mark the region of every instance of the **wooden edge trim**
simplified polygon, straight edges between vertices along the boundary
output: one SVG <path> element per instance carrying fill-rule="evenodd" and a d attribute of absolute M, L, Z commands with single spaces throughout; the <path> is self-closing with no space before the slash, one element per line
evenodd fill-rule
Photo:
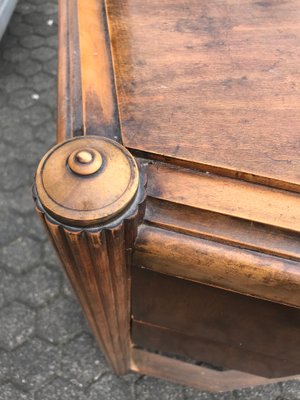
<path fill-rule="evenodd" d="M 168 275 L 175 276 L 243 294 L 295 307 L 300 307 L 300 272 L 299 263 L 293 261 L 248 250 L 236 248 L 223 244 L 145 225 L 140 225 L 134 255 L 134 264 Z"/>
<path fill-rule="evenodd" d="M 300 239 L 299 235 L 293 232 L 238 218 L 232 217 L 218 213 L 174 203 L 164 200 L 148 197 L 147 200 L 147 207 L 144 222 L 149 225 L 168 230 L 214 241 L 237 247 L 253 250 L 297 261 L 300 261 Z"/>
<path fill-rule="evenodd" d="M 130 369 L 135 372 L 171 381 L 180 384 L 211 392 L 222 392 L 254 386 L 267 384 L 294 379 L 299 379 L 299 376 L 271 379 L 265 378 L 250 374 L 232 370 L 226 371 L 215 371 L 202 366 L 199 366 L 182 361 L 163 356 L 133 347 L 131 350 L 131 358 Z"/>
<path fill-rule="evenodd" d="M 295 193 L 271 188 L 257 184 L 245 182 L 239 180 L 182 168 L 176 168 L 160 163 L 149 164 L 147 168 L 148 182 L 147 194 L 151 197 L 170 202 L 234 217 L 300 233 L 300 196 Z"/>
<path fill-rule="evenodd" d="M 58 91 L 57 130 L 57 144 L 74 136 L 91 135 L 101 135 L 121 142 L 121 138 L 117 105 L 115 85 L 109 34 L 107 26 L 105 0 L 59 0 L 59 7 Z"/>

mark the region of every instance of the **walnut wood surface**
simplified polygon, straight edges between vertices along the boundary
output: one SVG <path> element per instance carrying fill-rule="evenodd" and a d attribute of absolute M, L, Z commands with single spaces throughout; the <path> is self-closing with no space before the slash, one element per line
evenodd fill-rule
<path fill-rule="evenodd" d="M 277 382 L 279 379 L 268 379 L 253 375 L 233 370 L 223 371 L 222 372 L 209 369 L 203 366 L 194 365 L 189 363 L 167 357 L 141 350 L 137 348 L 132 348 L 132 354 L 131 369 L 139 373 L 153 376 L 159 378 L 170 380 L 177 383 L 192 386 L 199 389 L 211 392 L 224 392 L 238 388 L 249 387 Z M 284 378 L 280 378 L 280 381 L 284 381 Z"/>
<path fill-rule="evenodd" d="M 134 263 L 164 274 L 179 277 L 248 295 L 281 303 L 300 308 L 300 273 L 299 262 L 272 256 L 258 252 L 237 248 L 223 244 L 145 225 L 142 225 L 139 229 L 134 255 Z"/>
<path fill-rule="evenodd" d="M 276 377 L 300 374 L 300 310 L 282 305 L 256 299 L 242 295 L 154 272 L 148 269 L 135 267 L 132 272 L 132 307 L 133 329 L 132 335 L 133 343 L 148 349 L 164 351 L 181 354 L 197 361 L 205 361 L 217 366 L 234 369 L 269 377 Z M 139 293 L 144 293 L 142 298 Z"/>
<path fill-rule="evenodd" d="M 187 165 L 204 170 L 218 169 L 220 174 L 235 176 L 297 191 L 300 190 L 299 130 L 300 120 L 298 109 L 300 101 L 298 64 L 300 59 L 300 34 L 298 29 L 300 5 L 297 0 L 286 2 L 270 1 L 262 2 L 228 0 L 216 1 L 160 1 L 142 2 L 138 0 L 108 0 L 109 25 L 113 46 L 123 143 L 128 147 L 146 152 L 151 159 L 154 155 L 167 156 L 173 164 L 182 159 Z"/>
<path fill-rule="evenodd" d="M 71 228 L 52 218 L 45 210 L 36 197 L 36 209 L 44 225 L 61 260 L 68 277 L 77 295 L 92 330 L 108 361 L 116 373 L 121 374 L 128 370 L 130 357 L 129 351 L 130 343 L 130 286 L 131 278 L 129 272 L 133 244 L 137 233 L 137 227 L 143 212 L 144 191 L 142 191 L 133 205 L 119 218 L 107 224 L 98 227 L 79 229 Z"/>
<path fill-rule="evenodd" d="M 78 165 L 69 163 L 71 154 L 52 166 L 48 181 L 51 191 L 59 190 L 61 203 L 65 205 L 65 212 L 55 214 L 55 207 L 47 207 L 43 198 L 36 198 L 38 212 L 48 231 L 95 335 L 115 372 L 124 374 L 128 369 L 215 391 L 265 383 L 274 381 L 235 371 L 219 372 L 160 356 L 132 347 L 131 338 L 146 347 L 189 355 L 204 354 L 206 359 L 268 376 L 298 372 L 299 354 L 291 350 L 297 339 L 300 277 L 299 260 L 300 200 L 299 150 L 298 75 L 299 54 L 297 20 L 300 9 L 298 2 L 260 2 L 225 0 L 210 2 L 191 0 L 142 2 L 135 0 L 60 0 L 57 142 L 63 144 L 74 136 L 99 135 L 123 143 L 139 161 L 148 177 L 147 194 L 144 190 L 144 175 L 140 176 L 138 192 L 129 194 L 129 202 L 104 218 L 85 218 L 83 214 L 109 199 L 114 202 L 114 192 L 123 173 L 116 172 L 105 184 L 93 185 L 93 180 L 100 176 L 108 160 L 118 167 L 121 162 L 102 153 L 97 172 L 89 164 L 87 176 L 76 176 Z M 136 317 L 130 332 L 132 250 L 135 264 L 167 275 L 166 293 L 158 292 L 156 307 L 147 314 L 151 322 Z M 199 320 L 182 315 L 186 305 L 191 313 L 203 295 L 205 300 L 226 308 L 221 317 L 229 337 L 225 345 L 210 332 L 205 338 L 196 323 L 208 317 L 203 309 Z M 148 303 L 144 296 L 154 286 L 155 278 L 144 281 L 145 291 L 139 283 L 132 288 L 135 297 L 134 310 L 140 301 L 140 312 Z M 175 296 L 169 287 L 175 278 L 188 288 L 196 287 L 202 294 L 185 301 L 183 292 Z M 238 322 L 237 309 L 252 316 L 239 332 L 233 331 Z M 253 315 L 254 308 L 258 315 L 269 310 L 270 328 Z M 239 335 L 250 336 L 246 348 L 241 350 L 230 338 L 238 342 Z M 285 338 L 286 359 L 280 352 L 278 332 Z M 212 293 L 220 291 L 219 286 L 227 299 L 217 301 Z M 83 218 L 70 218 L 69 209 L 76 209 Z M 163 313 L 170 304 L 176 304 L 169 314 Z M 198 335 L 188 336 L 190 325 Z M 37 179 L 46 171 L 40 167 Z M 128 160 L 133 157 L 123 148 Z M 148 198 L 145 216 L 144 211 L 146 194 Z M 272 301 L 253 300 L 251 296 Z M 251 328 L 257 334 L 252 341 Z M 266 341 L 266 331 L 273 339 Z M 171 298 L 160 302 L 164 295 Z"/>
<path fill-rule="evenodd" d="M 109 35 L 107 29 L 106 13 L 104 0 L 59 0 L 59 40 L 58 87 L 57 143 L 74 136 L 91 135 L 101 135 L 121 142 L 114 84 L 114 76 L 111 56 Z"/>

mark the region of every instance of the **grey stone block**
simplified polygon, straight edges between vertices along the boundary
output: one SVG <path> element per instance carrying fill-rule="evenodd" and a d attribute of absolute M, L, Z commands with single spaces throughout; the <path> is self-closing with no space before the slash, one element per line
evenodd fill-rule
<path fill-rule="evenodd" d="M 0 400 L 34 400 L 33 394 L 27 393 L 22 392 L 15 387 L 10 383 L 7 383 L 7 384 L 0 386 Z"/>
<path fill-rule="evenodd" d="M 154 400 L 158 399 L 163 400 L 184 400 L 184 396 L 183 389 L 181 386 L 164 381 L 150 377 L 145 376 L 138 380 L 136 384 L 136 398 L 139 400 Z"/>
<path fill-rule="evenodd" d="M 100 352 L 93 338 L 89 334 L 84 334 L 74 339 L 63 347 L 62 354 L 62 375 L 73 383 L 82 387 L 86 386 L 95 381 L 106 371 L 110 370 L 103 356 Z"/>
<path fill-rule="evenodd" d="M 54 270 L 49 269 L 44 266 L 40 266 L 31 271 L 24 276 L 19 279 L 19 291 L 18 300 L 30 305 L 32 307 L 43 306 L 53 298 L 58 295 L 60 287 L 60 276 L 58 272 Z"/>
<path fill-rule="evenodd" d="M 282 397 L 287 400 L 300 400 L 300 379 L 296 380 L 293 380 L 280 383 L 281 393 Z"/>
<path fill-rule="evenodd" d="M 0 310 L 0 347 L 1 347 L 7 350 L 11 350 L 25 342 L 34 332 L 35 326 L 35 312 L 24 305 L 19 303 L 13 303 L 5 307 Z"/>
<path fill-rule="evenodd" d="M 42 251 L 40 243 L 28 237 L 19 237 L 19 238 L 5 246 L 1 249 L 0 253 L 1 259 L 1 263 L 5 266 L 7 270 L 13 273 L 19 274 L 29 270 L 39 263 L 41 259 Z"/>
<path fill-rule="evenodd" d="M 38 339 L 33 339 L 33 340 L 15 350 L 12 354 L 11 361 L 12 359 L 11 376 L 12 381 L 25 390 L 37 389 L 50 380 L 58 372 L 60 365 L 60 352 L 57 348 Z"/>
<path fill-rule="evenodd" d="M 280 387 L 278 384 L 269 384 L 271 385 L 259 386 L 252 388 L 248 388 L 234 391 L 235 398 L 238 400 L 245 400 L 243 399 L 252 400 L 273 400 L 280 396 L 281 392 Z"/>
<path fill-rule="evenodd" d="M 108 373 L 101 377 L 97 382 L 92 385 L 88 395 L 88 400 L 133 400 L 134 398 L 130 385 L 126 382 L 120 378 L 110 373 Z M 163 399 L 156 398 L 156 400 L 161 400 Z"/>
<path fill-rule="evenodd" d="M 78 303 L 70 299 L 62 298 L 58 298 L 51 304 L 38 312 L 37 327 L 39 335 L 45 339 L 53 343 L 62 343 L 68 341 L 78 334 L 85 330 L 84 318 Z"/>
<path fill-rule="evenodd" d="M 46 385 L 41 389 L 36 392 L 35 396 L 35 400 L 86 400 L 85 394 L 77 387 L 65 380 L 60 378 L 56 378 L 55 380 L 50 383 Z"/>

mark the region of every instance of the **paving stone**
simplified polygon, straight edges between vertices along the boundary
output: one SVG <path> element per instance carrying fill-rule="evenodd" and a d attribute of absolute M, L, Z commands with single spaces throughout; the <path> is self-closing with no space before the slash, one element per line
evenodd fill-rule
<path fill-rule="evenodd" d="M 32 79 L 31 84 L 32 88 L 37 92 L 41 92 L 47 89 L 54 88 L 56 88 L 56 80 L 51 76 L 50 75 L 43 72 L 42 72 L 35 74 Z"/>
<path fill-rule="evenodd" d="M 28 141 L 32 141 L 34 137 L 33 130 L 33 128 L 28 124 L 14 124 L 14 125 L 3 129 L 2 131 L 6 141 L 11 144 L 15 147 L 23 147 Z"/>
<path fill-rule="evenodd" d="M 34 59 L 41 61 L 48 61 L 54 57 L 56 53 L 55 50 L 49 47 L 44 46 L 37 49 L 34 49 L 31 53 L 31 57 Z M 10 61 L 9 59 L 8 61 Z"/>
<path fill-rule="evenodd" d="M 3 269 L 0 269 L 0 297 L 2 300 L 0 303 L 0 307 L 4 306 L 3 305 L 13 301 L 14 299 L 15 301 L 19 292 L 18 283 L 18 282 L 15 276 L 9 273 Z"/>
<path fill-rule="evenodd" d="M 44 143 L 40 142 L 28 142 L 28 143 L 24 145 L 23 151 L 26 156 L 27 157 L 23 157 L 24 161 L 24 163 L 28 165 L 29 166 L 34 166 L 34 172 L 35 172 L 36 169 L 42 156 L 45 154 L 46 150 Z M 31 182 L 33 182 L 34 178 L 34 173 L 32 173 L 30 177 Z"/>
<path fill-rule="evenodd" d="M 281 392 L 280 387 L 278 384 L 269 384 L 271 385 L 259 386 L 258 386 L 254 388 L 249 388 L 238 390 L 233 391 L 234 395 L 234 399 L 239 400 L 273 400 L 280 396 Z"/>
<path fill-rule="evenodd" d="M 21 13 L 19 14 L 24 15 L 32 13 L 36 8 L 36 6 L 31 3 L 23 1 L 19 1 L 17 4 L 16 11 L 16 13 Z"/>
<path fill-rule="evenodd" d="M 40 98 L 41 103 L 49 107 L 52 104 L 56 102 L 57 94 L 56 88 L 53 87 L 48 90 L 41 93 Z"/>
<path fill-rule="evenodd" d="M 57 15 L 58 9 L 58 7 L 56 3 L 51 2 L 48 2 L 40 4 L 37 7 L 37 11 L 47 15 Z"/>
<path fill-rule="evenodd" d="M 11 379 L 20 387 L 25 390 L 37 389 L 50 380 L 58 371 L 60 364 L 60 353 L 57 348 L 38 339 L 33 339 L 28 343 L 20 347 L 13 352 L 11 358 L 12 362 L 11 373 Z"/>
<path fill-rule="evenodd" d="M 20 42 L 23 47 L 30 49 L 32 49 L 40 47 L 45 43 L 45 38 L 35 35 L 28 35 L 20 39 Z"/>
<path fill-rule="evenodd" d="M 0 250 L 1 262 L 6 268 L 10 272 L 18 274 L 27 271 L 39 263 L 41 259 L 42 251 L 40 243 L 28 237 L 20 237 L 6 246 L 5 246 Z"/>
<path fill-rule="evenodd" d="M 4 107 L 0 109 L 0 125 L 1 129 L 10 128 L 15 124 L 19 125 L 18 124 L 22 123 L 22 118 L 21 111 L 16 108 L 12 108 Z M 5 158 L 1 158 L 2 163 L 4 159 Z"/>
<path fill-rule="evenodd" d="M 60 271 L 63 271 L 60 260 L 59 259 L 55 251 L 52 243 L 48 240 L 43 246 L 44 257 L 43 260 L 45 264 L 56 269 Z"/>
<path fill-rule="evenodd" d="M 184 398 L 183 390 L 181 386 L 150 377 L 146 377 L 146 376 L 137 381 L 136 388 L 136 398 L 139 400 L 154 400 L 158 399 L 163 400 L 183 400 Z"/>
<path fill-rule="evenodd" d="M 1 169 L 0 180 L 0 184 L 4 190 L 13 190 L 25 184 L 29 184 L 30 180 L 30 177 L 28 169 L 21 165 L 16 161 L 14 162 L 9 162 L 5 163 Z"/>
<path fill-rule="evenodd" d="M 10 354 L 0 349 L 0 383 L 1 383 L 7 380 L 10 376 Z M 1 395 L 1 389 L 0 391 L 0 397 Z M 0 398 L 1 400 L 1 396 Z"/>
<path fill-rule="evenodd" d="M 79 388 L 66 381 L 57 377 L 55 380 L 48 384 L 38 391 L 37 391 L 35 396 L 35 400 L 86 400 L 86 397 L 83 392 L 78 389 Z"/>
<path fill-rule="evenodd" d="M 42 241 L 49 240 L 45 229 L 36 212 L 32 212 L 31 214 L 25 216 L 25 221 L 24 223 L 26 227 L 26 232 L 28 236 L 32 236 L 33 237 L 37 240 L 41 242 Z M 32 178 L 34 176 L 33 172 L 32 174 Z M 34 202 L 33 204 L 32 202 L 33 206 L 34 208 Z M 35 169 L 35 165 L 34 168 L 32 169 Z M 41 246 L 42 248 L 42 243 Z"/>
<path fill-rule="evenodd" d="M 23 76 L 27 78 L 30 78 L 42 70 L 42 66 L 40 62 L 36 60 L 28 59 L 26 60 L 20 64 L 15 66 L 16 72 Z M 33 86 L 31 81 L 30 79 L 28 83 L 29 83 L 31 87 Z"/>
<path fill-rule="evenodd" d="M 38 104 L 33 107 L 26 109 L 23 116 L 24 120 L 32 126 L 36 126 L 41 124 L 45 122 L 51 118 L 51 113 L 49 109 L 49 108 L 42 106 Z"/>
<path fill-rule="evenodd" d="M 10 383 L 7 383 L 7 384 L 0 386 L 0 400 L 34 400 L 33 394 L 26 393 L 22 392 L 15 387 Z"/>
<path fill-rule="evenodd" d="M 3 58 L 8 61 L 14 63 L 19 63 L 25 61 L 30 56 L 27 51 L 27 50 L 21 47 L 11 47 L 13 48 L 6 49 L 3 54 Z"/>
<path fill-rule="evenodd" d="M 13 349 L 23 343 L 32 335 L 34 331 L 35 319 L 35 312 L 30 309 L 24 305 L 19 303 L 13 303 L 5 307 L 0 310 L 0 347 L 9 350 Z"/>
<path fill-rule="evenodd" d="M 23 217 L 10 210 L 7 206 L 6 208 L 0 209 L 0 219 L 1 223 L 0 236 L 0 245 L 2 245 L 12 241 L 24 233 L 24 227 L 25 221 Z M 0 260 L 0 265 L 2 260 L 2 254 Z M 0 249 L 0 255 L 2 252 Z"/>
<path fill-rule="evenodd" d="M 13 106 L 15 106 L 21 109 L 23 109 L 27 108 L 31 106 L 35 103 L 34 99 L 32 97 L 32 90 L 21 89 L 21 90 L 16 91 L 12 92 L 10 96 L 9 103 Z"/>
<path fill-rule="evenodd" d="M 72 287 L 66 275 L 64 274 L 63 278 L 62 289 L 62 293 L 66 296 L 71 298 L 75 298 L 76 296 Z"/>
<path fill-rule="evenodd" d="M 27 213 L 33 210 L 34 205 L 32 195 L 32 188 L 28 186 L 23 187 L 23 186 L 20 188 L 15 190 L 13 195 L 10 193 L 6 193 L 7 199 L 10 203 L 10 206 L 15 210 L 21 213 Z"/>
<path fill-rule="evenodd" d="M 183 390 L 184 396 L 184 400 L 214 400 L 213 395 L 210 393 L 194 389 L 195 388 L 184 388 Z"/>
<path fill-rule="evenodd" d="M 66 342 L 85 330 L 84 318 L 78 303 L 72 299 L 60 298 L 53 301 L 53 303 L 45 308 L 39 311 L 37 323 L 37 327 L 39 335 L 50 342 L 57 343 Z"/>
<path fill-rule="evenodd" d="M 103 376 L 95 383 L 92 385 L 88 395 L 88 400 L 133 400 L 134 398 L 130 385 L 126 382 L 120 378 L 110 373 L 108 373 Z M 155 400 L 163 400 L 157 397 L 156 396 Z"/>
<path fill-rule="evenodd" d="M 50 270 L 44 266 L 40 266 L 31 271 L 24 276 L 19 279 L 19 293 L 18 300 L 23 302 L 33 307 L 43 306 L 53 298 L 58 295 L 60 287 L 60 276 L 57 271 Z"/>
<path fill-rule="evenodd" d="M 25 84 L 25 79 L 15 74 L 9 74 L 4 77 L 2 76 L 0 80 L 0 87 L 4 89 L 8 93 L 12 92 L 19 89 L 24 88 Z M 6 108 L 5 108 L 3 113 L 6 112 L 13 111 Z M 1 118 L 1 125 L 3 123 Z"/>
<path fill-rule="evenodd" d="M 7 97 L 8 97 L 6 92 L 5 91 L 0 89 L 0 107 L 4 106 L 7 102 Z"/>
<path fill-rule="evenodd" d="M 105 371 L 109 371 L 109 368 L 102 354 L 101 354 L 95 341 L 89 334 L 83 334 L 65 345 L 62 352 L 62 371 L 63 377 L 80 386 L 86 386 L 99 378 Z"/>
<path fill-rule="evenodd" d="M 57 49 L 58 45 L 58 40 L 56 35 L 52 35 L 54 36 L 49 36 L 45 38 L 45 44 L 52 48 Z M 57 58 L 55 57 L 53 57 L 53 62 L 55 61 L 56 65 L 57 63 Z M 49 63 L 45 63 L 46 66 Z"/>
<path fill-rule="evenodd" d="M 20 37 L 24 37 L 33 33 L 33 27 L 29 25 L 18 21 L 17 23 L 14 23 L 14 20 L 11 20 L 8 29 L 9 33 L 15 36 Z M 18 17 L 18 14 L 14 14 L 13 17 L 14 18 Z"/>
<path fill-rule="evenodd" d="M 298 380 L 296 380 L 288 381 L 280 383 L 281 393 L 283 398 L 287 400 L 300 400 L 300 379 Z"/>

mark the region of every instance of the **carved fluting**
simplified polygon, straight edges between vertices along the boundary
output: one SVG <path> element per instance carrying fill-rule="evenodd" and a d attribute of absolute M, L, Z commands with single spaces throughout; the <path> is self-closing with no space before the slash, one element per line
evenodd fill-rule
<path fill-rule="evenodd" d="M 116 373 L 121 374 L 125 373 L 129 367 L 130 333 L 130 273 L 131 257 L 138 226 L 144 212 L 145 204 L 145 192 L 141 187 L 135 201 L 130 208 L 124 215 L 108 225 L 90 228 L 78 229 L 64 225 L 51 217 L 45 210 L 35 195 L 37 212 L 48 232 L 81 305 L 93 332 L 108 361 Z"/>
<path fill-rule="evenodd" d="M 49 151 L 40 162 L 35 179 L 34 196 L 38 213 L 47 230 L 72 285 L 77 295 L 94 334 L 109 362 L 116 373 L 121 374 L 128 370 L 130 362 L 130 272 L 132 252 L 137 234 L 137 228 L 144 214 L 145 198 L 145 181 L 134 158 L 123 146 L 107 138 L 93 137 L 83 137 L 73 139 L 59 144 Z"/>

